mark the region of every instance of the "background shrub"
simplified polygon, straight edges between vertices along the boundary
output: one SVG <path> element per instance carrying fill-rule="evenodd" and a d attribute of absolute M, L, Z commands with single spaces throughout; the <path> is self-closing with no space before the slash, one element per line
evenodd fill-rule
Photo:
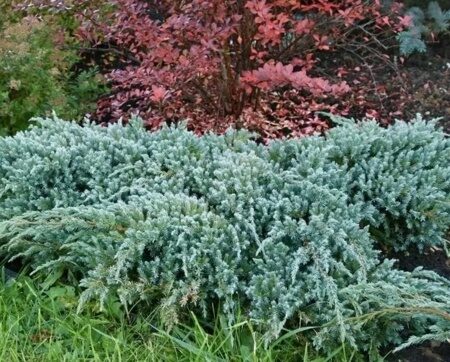
<path fill-rule="evenodd" d="M 97 97 L 106 90 L 103 79 L 94 69 L 75 69 L 79 58 L 75 51 L 70 49 L 74 41 L 61 27 L 48 17 L 23 16 L 11 9 L 2 9 L 6 12 L 1 15 L 0 23 L 0 134 L 11 134 L 28 126 L 29 119 L 36 116 L 51 115 L 52 109 L 67 118 L 80 120 L 85 114 L 94 111 Z"/>
<path fill-rule="evenodd" d="M 112 91 L 100 98 L 91 119 L 101 123 L 115 122 L 121 117 L 126 120 L 138 112 L 148 128 L 156 129 L 163 125 L 188 120 L 188 128 L 200 134 L 211 130 L 222 133 L 230 126 L 256 131 L 262 139 L 294 137 L 322 132 L 331 126 L 326 117 L 318 115 L 316 111 L 324 111 L 360 119 L 365 117 L 377 119 L 384 125 L 396 118 L 411 119 L 418 112 L 433 116 L 443 116 L 448 112 L 445 76 L 448 60 L 448 38 L 445 32 L 436 30 L 436 24 L 444 24 L 445 4 L 441 1 L 442 11 L 433 11 L 432 21 L 418 21 L 412 19 L 402 1 L 339 1 L 333 0 L 292 2 L 276 0 L 260 1 L 164 1 L 160 2 L 136 0 L 94 1 L 79 1 L 21 0 L 16 8 L 33 15 L 51 15 L 70 34 L 82 40 L 75 48 L 85 67 L 96 65 L 109 81 Z M 404 56 L 417 49 L 424 49 L 425 43 L 430 51 L 425 55 Z M 427 13 L 428 0 L 422 10 Z"/>
<path fill-rule="evenodd" d="M 368 115 L 379 118 L 384 91 L 372 82 L 374 66 L 397 68 L 389 57 L 397 46 L 394 36 L 410 23 L 403 15 L 400 2 L 337 0 L 295 2 L 282 0 L 252 1 L 163 1 L 119 0 L 108 2 L 111 6 L 106 8 L 103 1 L 97 1 L 91 6 L 82 1 L 71 1 L 69 6 L 63 1 L 29 0 L 27 9 L 46 9 L 60 13 L 72 14 L 81 23 L 76 34 L 90 44 L 90 55 L 104 70 L 111 83 L 112 92 L 99 100 L 95 117 L 97 121 L 107 123 L 138 112 L 149 128 L 155 129 L 166 123 L 172 124 L 188 119 L 188 127 L 198 133 L 204 133 L 209 130 L 223 132 L 231 125 L 256 131 L 265 139 L 279 137 L 309 135 L 329 128 L 325 118 L 316 115 L 316 111 L 332 111 L 341 114 Z M 399 111 L 397 106 L 391 113 L 382 115 L 384 121 L 391 119 L 394 113 Z M 377 97 L 370 96 L 376 91 Z"/>
<path fill-rule="evenodd" d="M 419 119 L 411 124 L 399 123 L 385 130 L 370 122 L 357 126 L 351 121 L 329 132 L 327 137 L 273 142 L 267 147 L 255 144 L 248 133 L 230 132 L 223 136 L 207 135 L 201 138 L 182 129 L 170 129 L 148 134 L 136 119 L 129 126 L 115 125 L 104 128 L 87 124 L 83 127 L 56 119 L 46 119 L 30 131 L 0 140 L 0 237 L 3 254 L 27 259 L 36 270 L 53 270 L 80 279 L 84 290 L 80 305 L 93 298 L 103 303 L 110 296 L 117 295 L 125 306 L 143 300 L 158 308 L 169 324 L 179 322 L 187 308 L 197 310 L 209 319 L 219 303 L 231 324 L 239 310 L 256 320 L 269 340 L 278 335 L 285 325 L 306 321 L 323 327 L 311 335 L 317 347 L 332 350 L 343 341 L 376 354 L 378 347 L 389 342 L 400 343 L 405 333 L 400 331 L 408 323 L 409 333 L 426 334 L 441 340 L 448 338 L 448 315 L 449 281 L 427 271 L 401 272 L 379 251 L 379 247 L 400 249 L 441 244 L 449 223 L 449 142 L 434 126 Z"/>

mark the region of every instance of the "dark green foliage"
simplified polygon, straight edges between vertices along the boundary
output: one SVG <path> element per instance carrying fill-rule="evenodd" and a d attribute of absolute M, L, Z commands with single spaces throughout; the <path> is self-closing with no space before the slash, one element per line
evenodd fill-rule
<path fill-rule="evenodd" d="M 4 254 L 27 259 L 37 271 L 65 271 L 80 279 L 84 291 L 80 305 L 93 298 L 103 303 L 111 296 L 118 296 L 125 306 L 144 300 L 158 307 L 168 323 L 177 323 L 187 309 L 195 309 L 209 319 L 218 302 L 232 324 L 239 308 L 256 321 L 269 339 L 277 337 L 285 325 L 303 320 L 323 327 L 312 337 L 317 346 L 330 352 L 343 341 L 367 350 L 375 356 L 379 346 L 389 342 L 400 343 L 404 334 L 400 333 L 406 324 L 420 336 L 428 333 L 442 339 L 450 325 L 448 315 L 449 281 L 430 272 L 420 271 L 409 273 L 398 271 L 379 251 L 380 247 L 400 249 L 442 245 L 444 235 L 449 226 L 450 144 L 441 132 L 420 119 L 410 124 L 399 122 L 386 130 L 369 121 L 359 125 L 347 120 L 323 137 L 274 142 L 267 146 L 256 145 L 247 133 L 230 132 L 223 136 L 208 135 L 200 138 L 182 129 L 166 129 L 149 134 L 136 119 L 129 126 L 116 125 L 105 128 L 88 124 L 83 127 L 56 119 L 46 119 L 30 131 L 0 140 L 0 238 Z"/>

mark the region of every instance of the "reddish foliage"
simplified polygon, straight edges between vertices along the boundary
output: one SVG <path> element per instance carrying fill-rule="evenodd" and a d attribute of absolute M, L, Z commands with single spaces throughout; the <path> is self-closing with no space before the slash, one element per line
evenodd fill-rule
<path fill-rule="evenodd" d="M 103 123 L 136 113 L 143 117 L 150 128 L 157 128 L 163 123 L 187 119 L 191 129 L 201 133 L 211 130 L 221 132 L 230 126 L 245 127 L 258 132 L 265 138 L 307 135 L 327 128 L 328 124 L 316 116 L 316 111 L 332 111 L 345 115 L 357 107 L 368 116 L 380 116 L 377 101 L 365 101 L 367 93 L 374 90 L 365 87 L 367 73 L 359 80 L 356 68 L 334 65 L 336 71 L 329 75 L 321 65 L 321 61 L 333 58 L 336 52 L 349 54 L 368 70 L 367 56 L 380 61 L 388 61 L 384 54 L 388 52 L 389 40 L 408 23 L 401 15 L 400 5 L 394 1 L 388 10 L 377 0 L 370 1 L 356 0 L 164 0 L 158 1 L 114 0 L 115 10 L 102 19 L 96 7 L 83 9 L 78 15 L 82 23 L 78 35 L 95 46 L 108 45 L 120 59 L 122 65 L 108 74 L 113 89 L 111 94 L 98 102 L 97 118 Z"/>

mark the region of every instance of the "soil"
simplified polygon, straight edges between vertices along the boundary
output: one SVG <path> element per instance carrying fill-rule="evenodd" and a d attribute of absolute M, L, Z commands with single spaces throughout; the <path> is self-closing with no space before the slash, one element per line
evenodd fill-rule
<path fill-rule="evenodd" d="M 391 258 L 398 260 L 397 267 L 402 270 L 411 271 L 419 266 L 423 266 L 424 269 L 431 270 L 435 272 L 440 275 L 450 279 L 450 260 L 447 256 L 444 250 L 438 249 L 429 249 L 422 252 L 417 251 L 413 251 L 397 253 L 392 254 Z"/>
<path fill-rule="evenodd" d="M 12 262 L 7 262 L 4 260 L 0 260 L 0 271 L 3 266 L 4 266 L 6 279 L 12 279 L 16 278 L 19 273 L 23 271 L 24 267 L 24 263 L 20 259 L 16 259 Z"/>
<path fill-rule="evenodd" d="M 412 117 L 417 113 L 422 113 L 426 118 L 435 117 L 441 117 L 440 123 L 448 134 L 450 131 L 450 45 L 438 49 L 439 52 L 432 56 L 418 55 L 409 59 L 406 63 L 402 70 L 402 76 L 407 85 L 411 98 L 407 103 L 405 115 Z"/>
<path fill-rule="evenodd" d="M 437 344 L 431 343 L 426 343 L 420 346 L 408 348 L 386 358 L 386 362 L 450 362 L 450 344 L 448 343 Z"/>
<path fill-rule="evenodd" d="M 440 123 L 447 133 L 450 133 L 450 43 L 435 50 L 431 48 L 428 54 L 415 54 L 403 60 L 403 65 L 399 60 L 396 69 L 379 66 L 373 68 L 373 77 L 378 85 L 383 91 L 378 94 L 375 90 L 372 95 L 374 105 L 376 106 L 375 98 L 379 99 L 380 118 L 391 121 L 396 118 L 407 120 L 414 119 L 417 113 L 421 113 L 425 119 L 441 118 Z M 355 115 L 360 117 L 365 115 Z"/>

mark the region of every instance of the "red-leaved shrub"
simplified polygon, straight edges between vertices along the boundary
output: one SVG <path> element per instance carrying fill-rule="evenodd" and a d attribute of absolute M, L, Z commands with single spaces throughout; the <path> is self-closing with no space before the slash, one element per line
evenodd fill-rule
<path fill-rule="evenodd" d="M 116 65 L 108 74 L 112 87 L 112 93 L 99 100 L 96 118 L 101 122 L 110 122 L 137 112 L 152 129 L 162 124 L 187 120 L 190 128 L 200 133 L 211 130 L 221 132 L 230 126 L 247 128 L 259 132 L 263 138 L 306 135 L 328 128 L 327 122 L 316 115 L 317 110 L 347 114 L 355 108 L 369 116 L 379 116 L 376 99 L 372 102 L 364 100 L 374 90 L 358 78 L 358 67 L 346 65 L 344 53 L 370 71 L 370 61 L 389 62 L 388 53 L 396 33 L 408 24 L 409 18 L 400 16 L 400 4 L 392 0 L 389 6 L 382 4 L 380 0 L 367 1 L 359 0 L 167 0 L 153 1 L 131 0 L 115 0 L 106 3 L 113 6 L 113 11 L 99 12 L 97 7 L 86 7 L 84 1 L 72 0 L 70 6 L 81 6 L 77 16 L 80 22 L 78 35 L 97 49 L 110 52 Z M 60 10 L 71 8 L 61 0 L 58 4 Z"/>

